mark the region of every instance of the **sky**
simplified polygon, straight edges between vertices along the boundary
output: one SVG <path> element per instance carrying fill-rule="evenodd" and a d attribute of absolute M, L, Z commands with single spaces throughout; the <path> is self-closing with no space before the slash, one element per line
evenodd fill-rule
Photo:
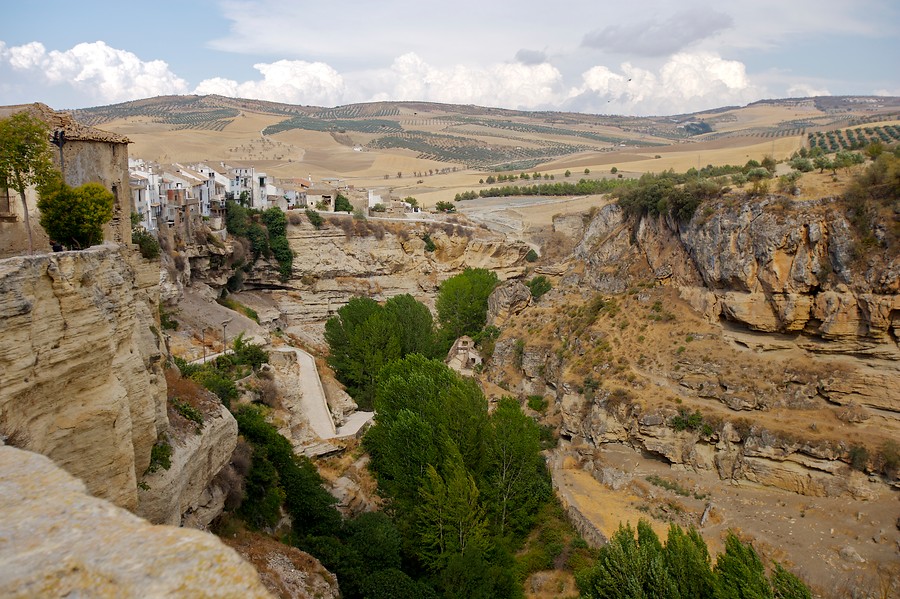
<path fill-rule="evenodd" d="M 680 114 L 774 98 L 825 95 L 900 95 L 900 2 L 895 0 L 767 0 L 706 2 L 693 0 L 564 0 L 557 2 L 526 0 L 456 0 L 449 2 L 398 0 L 160 0 L 141 4 L 126 0 L 5 0 L 0 21 L 0 105 L 43 102 L 57 109 L 82 108 L 168 94 L 214 94 L 326 107 L 380 100 L 444 102 L 506 108 L 646 116 Z"/>

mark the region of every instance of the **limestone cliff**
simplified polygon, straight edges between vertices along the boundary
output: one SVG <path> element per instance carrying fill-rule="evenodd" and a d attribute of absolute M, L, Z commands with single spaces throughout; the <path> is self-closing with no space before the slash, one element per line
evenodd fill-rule
<path fill-rule="evenodd" d="M 638 224 L 626 222 L 621 209 L 610 203 L 593 218 L 576 249 L 575 256 L 588 264 L 585 280 L 597 288 L 623 292 L 630 282 L 623 270 L 631 266 L 629 258 L 639 257 L 658 280 L 670 278 L 685 291 L 685 296 L 707 315 L 738 322 L 756 331 L 798 333 L 838 342 L 825 351 L 856 351 L 897 359 L 900 355 L 900 256 L 858 256 L 850 224 L 837 207 L 824 200 L 788 210 L 771 199 L 760 201 L 721 201 L 685 223 L 677 223 L 671 218 L 642 218 Z"/>
<path fill-rule="evenodd" d="M 165 384 L 159 338 L 154 328 L 159 276 L 158 264 L 144 261 L 136 253 L 113 246 L 100 246 L 83 251 L 18 257 L 0 260 L 0 432 L 22 448 L 44 454 L 73 475 L 82 479 L 92 494 L 132 510 L 138 506 L 137 481 L 149 464 L 152 445 L 167 428 Z"/>
<path fill-rule="evenodd" d="M 81 596 L 119 598 L 157 597 L 180 597 L 259 598 L 270 597 L 253 568 L 215 537 L 200 531 L 153 525 L 104 500 L 88 495 L 83 484 L 57 467 L 46 457 L 10 447 L 0 447 L 0 551 L 0 595 L 12 598 Z"/>
<path fill-rule="evenodd" d="M 643 218 L 638 223 L 627 222 L 622 211 L 613 203 L 600 210 L 587 225 L 575 251 L 575 258 L 585 265 L 583 281 L 598 290 L 621 294 L 638 280 L 653 278 L 678 286 L 682 297 L 711 320 L 744 327 L 750 330 L 785 335 L 808 352 L 866 356 L 887 365 L 870 376 L 825 382 L 822 392 L 838 403 L 859 402 L 874 408 L 900 412 L 896 390 L 900 378 L 900 255 L 859 254 L 850 225 L 835 201 L 823 200 L 787 209 L 773 198 L 757 201 L 724 200 L 703 210 L 686 223 L 678 223 L 669 217 Z"/>

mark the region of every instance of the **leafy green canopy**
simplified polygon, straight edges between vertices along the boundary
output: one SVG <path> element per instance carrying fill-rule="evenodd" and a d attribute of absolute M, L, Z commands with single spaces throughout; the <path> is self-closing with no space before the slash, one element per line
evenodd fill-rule
<path fill-rule="evenodd" d="M 638 523 L 637 538 L 630 525 L 621 526 L 606 545 L 600 548 L 597 560 L 593 567 L 577 575 L 577 582 L 583 599 L 648 599 L 662 597 L 674 599 L 808 599 L 811 595 L 809 589 L 800 579 L 776 564 L 770 581 L 766 576 L 762 562 L 751 545 L 743 543 L 731 532 L 726 539 L 726 551 L 719 555 L 713 569 L 705 541 L 693 527 L 686 532 L 674 523 L 670 526 L 665 547 L 661 544 L 656 534 L 645 520 Z"/>
<path fill-rule="evenodd" d="M 38 206 L 41 213 L 40 223 L 50 237 L 70 249 L 82 249 L 101 243 L 103 239 L 103 225 L 111 220 L 113 215 L 114 195 L 99 183 L 88 183 L 73 189 L 62 182 L 60 177 L 54 177 L 52 183 L 46 183 L 41 190 Z"/>
<path fill-rule="evenodd" d="M 376 376 L 381 368 L 392 361 L 412 353 L 417 353 L 430 357 L 435 356 L 434 326 L 431 314 L 428 308 L 407 294 L 390 298 L 383 307 L 370 298 L 355 297 L 338 311 L 337 315 L 328 320 L 325 327 L 325 338 L 330 350 L 328 361 L 341 381 L 360 406 L 366 409 L 371 408 L 374 396 Z"/>
<path fill-rule="evenodd" d="M 464 272 L 445 280 L 440 287 L 436 302 L 436 307 L 444 338 L 450 342 L 464 335 L 473 336 L 480 332 L 486 323 L 488 298 L 499 282 L 496 274 L 486 269 L 478 268 L 467 268 Z"/>
<path fill-rule="evenodd" d="M 26 198 L 26 188 L 32 185 L 42 186 L 50 177 L 53 171 L 49 139 L 49 129 L 43 121 L 25 112 L 20 112 L 0 120 L 0 185 L 13 188 L 18 192 L 22 205 L 29 246 L 29 253 L 33 253 L 33 243 L 29 211 Z"/>
<path fill-rule="evenodd" d="M 537 513 L 551 495 L 539 443 L 540 430 L 512 398 L 504 398 L 491 416 L 487 414 L 486 402 L 476 382 L 461 377 L 440 362 L 413 353 L 384 367 L 378 377 L 375 400 L 376 422 L 364 438 L 381 494 L 387 501 L 411 555 L 430 575 L 445 596 L 509 597 L 515 587 L 509 566 L 510 550 L 521 542 L 534 523 Z"/>

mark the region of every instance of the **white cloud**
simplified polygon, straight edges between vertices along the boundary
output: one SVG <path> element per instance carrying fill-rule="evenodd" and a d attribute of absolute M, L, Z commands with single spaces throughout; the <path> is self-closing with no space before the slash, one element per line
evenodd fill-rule
<path fill-rule="evenodd" d="M 617 73 L 605 66 L 595 66 L 582 74 L 583 84 L 570 93 L 570 105 L 574 109 L 634 115 L 673 114 L 697 111 L 732 104 L 743 104 L 763 97 L 765 91 L 751 83 L 743 63 L 724 59 L 713 53 L 700 52 L 674 54 L 655 73 L 626 63 L 621 65 L 621 72 Z"/>
<path fill-rule="evenodd" d="M 790 97 L 805 97 L 830 96 L 831 92 L 827 89 L 823 88 L 817 88 L 812 85 L 805 83 L 796 83 L 787 88 L 787 95 Z"/>
<path fill-rule="evenodd" d="M 187 93 L 188 83 L 170 71 L 166 62 L 160 60 L 144 61 L 131 52 L 110 47 L 102 41 L 90 43 L 81 43 L 66 51 L 47 51 L 43 44 L 36 42 L 0 49 L 0 60 L 7 63 L 15 71 L 26 74 L 40 81 L 54 85 L 70 85 L 77 91 L 96 101 L 110 103 L 161 95 Z"/>
<path fill-rule="evenodd" d="M 382 100 L 414 100 L 527 109 L 551 106 L 564 97 L 562 74 L 550 64 L 527 65 L 519 63 L 503 63 L 480 67 L 460 65 L 448 67 L 436 67 L 427 63 L 414 53 L 408 53 L 396 58 L 390 69 L 378 79 L 383 91 L 376 92 L 373 99 Z"/>
<path fill-rule="evenodd" d="M 260 63 L 253 65 L 264 77 L 260 80 L 240 82 L 219 77 L 202 81 L 195 89 L 193 93 L 202 94 L 218 94 L 233 97 L 253 98 L 287 103 L 321 105 L 329 106 L 342 103 L 346 92 L 344 79 L 335 69 L 321 62 L 311 63 L 303 61 L 282 60 L 272 63 Z"/>

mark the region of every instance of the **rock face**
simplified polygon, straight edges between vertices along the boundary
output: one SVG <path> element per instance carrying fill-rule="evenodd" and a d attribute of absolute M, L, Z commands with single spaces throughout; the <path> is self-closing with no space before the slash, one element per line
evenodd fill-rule
<path fill-rule="evenodd" d="M 526 308 L 531 303 L 531 292 L 522 282 L 516 280 L 506 282 L 498 286 L 489 296 L 488 303 L 487 324 L 499 327 Z"/>
<path fill-rule="evenodd" d="M 244 533 L 237 539 L 225 539 L 225 543 L 234 549 L 255 567 L 264 586 L 276 596 L 282 599 L 336 599 L 340 597 L 340 590 L 335 576 L 323 567 L 317 559 L 300 550 L 263 536 Z"/>
<path fill-rule="evenodd" d="M 502 281 L 523 274 L 528 245 L 511 244 L 500 238 L 448 234 L 439 229 L 429 233 L 437 249 L 432 252 L 425 252 L 425 243 L 414 230 L 395 233 L 390 230 L 364 236 L 349 236 L 340 228 L 329 226 L 318 231 L 308 226 L 289 226 L 287 233 L 291 247 L 295 254 L 292 277 L 289 285 L 294 290 L 272 291 L 285 320 L 283 328 L 300 323 L 323 322 L 356 295 L 365 295 L 380 301 L 405 292 L 428 304 L 432 303 L 439 284 L 467 267 L 492 269 Z M 264 280 L 250 279 L 248 285 L 273 286 Z"/>
<path fill-rule="evenodd" d="M 609 443 L 623 443 L 664 459 L 669 463 L 714 472 L 723 480 L 746 480 L 810 496 L 830 497 L 849 496 L 858 499 L 871 499 L 880 492 L 878 484 L 868 482 L 863 474 L 849 470 L 848 446 L 820 445 L 778 437 L 763 428 L 753 426 L 739 433 L 729 421 L 707 431 L 675 430 L 668 424 L 676 410 L 656 410 L 644 413 L 635 405 L 628 403 L 613 405 L 607 397 L 591 401 L 574 392 L 564 393 L 560 406 L 562 413 L 562 432 L 566 437 L 586 439 L 594 448 Z"/>
<path fill-rule="evenodd" d="M 781 213 L 768 201 L 716 205 L 710 217 L 697 215 L 687 224 L 678 224 L 670 218 L 643 218 L 633 232 L 617 205 L 607 205 L 596 214 L 576 248 L 576 255 L 589 265 L 584 280 L 599 290 L 619 291 L 630 282 L 622 272 L 630 262 L 642 262 L 658 279 L 671 277 L 695 306 L 712 318 L 724 318 L 762 332 L 799 333 L 842 344 L 825 351 L 867 352 L 878 357 L 900 358 L 900 256 L 894 256 L 886 263 L 854 261 L 851 229 L 844 216 L 826 204 L 788 213 Z"/>
<path fill-rule="evenodd" d="M 812 353 L 845 354 L 877 360 L 872 377 L 839 377 L 822 381 L 820 392 L 833 403 L 856 403 L 896 413 L 900 412 L 900 397 L 895 390 L 900 384 L 900 256 L 853 258 L 854 239 L 847 219 L 826 200 L 795 211 L 785 211 L 769 199 L 754 202 L 718 203 L 708 216 L 697 214 L 689 223 L 678 223 L 669 217 L 643 218 L 636 225 L 626 222 L 623 212 L 614 203 L 602 208 L 590 222 L 574 253 L 586 266 L 582 281 L 600 291 L 619 293 L 635 282 L 653 277 L 678 286 L 681 296 L 710 319 L 758 332 L 788 335 L 791 342 Z"/>
<path fill-rule="evenodd" d="M 195 528 L 204 528 L 222 512 L 227 491 L 210 482 L 230 460 L 238 438 L 238 429 L 236 421 L 229 411 L 215 398 L 202 406 L 203 426 L 198 431 L 193 423 L 177 428 L 173 426 L 168 436 L 172 449 L 171 466 L 168 470 L 160 469 L 144 476 L 142 481 L 147 488 L 139 489 L 139 506 L 135 513 L 155 523 L 189 526 Z"/>
<path fill-rule="evenodd" d="M 167 430 L 166 396 L 159 336 L 155 329 L 159 274 L 158 264 L 142 260 L 136 252 L 116 246 L 101 246 L 82 251 L 17 257 L 0 261 L 0 433 L 22 448 L 46 455 L 69 473 L 83 480 L 92 494 L 132 510 L 138 506 L 137 480 L 150 463 L 150 451 L 160 434 Z"/>
<path fill-rule="evenodd" d="M 255 570 L 214 536 L 198 531 L 153 525 L 105 501 L 87 494 L 84 484 L 58 468 L 46 457 L 9 447 L 0 447 L 0 595 L 11 598 L 80 596 L 120 598 L 157 597 L 181 597 L 262 598 L 271 596 L 262 585 Z"/>

